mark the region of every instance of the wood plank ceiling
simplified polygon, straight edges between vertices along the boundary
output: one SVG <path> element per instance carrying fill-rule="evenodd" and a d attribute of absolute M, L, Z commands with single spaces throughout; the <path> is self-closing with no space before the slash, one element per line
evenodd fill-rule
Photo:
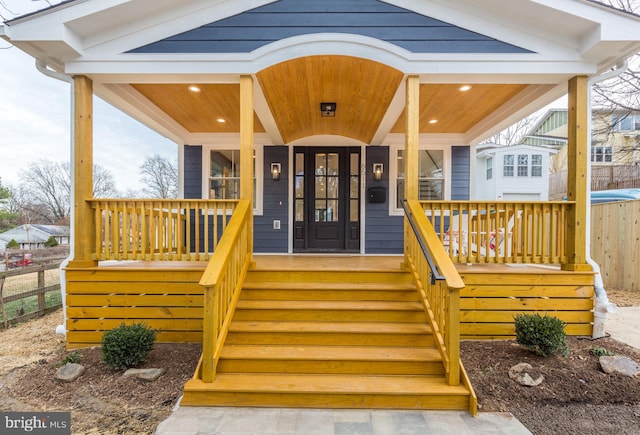
<path fill-rule="evenodd" d="M 256 76 L 281 136 L 286 144 L 305 137 L 316 135 L 340 135 L 358 140 L 366 144 L 370 142 L 378 129 L 404 76 L 403 72 L 373 61 L 354 57 L 333 55 L 329 56 L 311 56 L 283 62 L 260 71 Z M 239 133 L 239 84 L 202 84 L 194 83 L 200 92 L 189 91 L 189 84 L 132 84 L 134 88 L 188 131 L 194 133 Z M 420 133 L 464 133 L 503 105 L 527 86 L 522 84 L 476 84 L 466 91 L 460 91 L 461 84 L 421 84 L 420 89 Z M 321 117 L 320 102 L 333 102 L 337 104 L 336 117 Z M 404 133 L 405 116 L 403 111 L 390 132 Z M 253 130 L 258 133 L 266 131 L 256 115 Z"/>

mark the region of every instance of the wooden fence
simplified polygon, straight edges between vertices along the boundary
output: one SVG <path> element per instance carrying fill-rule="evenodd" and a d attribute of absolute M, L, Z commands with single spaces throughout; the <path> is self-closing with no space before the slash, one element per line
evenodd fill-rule
<path fill-rule="evenodd" d="M 55 310 L 62 305 L 61 300 L 46 307 L 46 294 L 51 292 L 60 291 L 60 286 L 59 279 L 56 284 L 46 285 L 46 271 L 51 270 L 58 269 L 59 265 L 53 262 L 52 264 L 23 268 L 0 273 L 0 310 L 3 320 L 0 326 L 6 329 L 9 325 L 28 320 L 38 317 Z M 8 295 L 4 296 L 5 286 L 9 280 L 35 274 L 37 275 L 37 282 L 34 288 L 29 284 L 12 291 Z M 34 309 L 29 311 L 25 310 L 23 305 L 14 312 L 8 312 L 7 307 L 13 302 L 27 300 L 25 299 L 36 297 L 37 303 Z"/>
<path fill-rule="evenodd" d="M 640 222 L 640 200 L 627 201 L 597 204 L 591 206 L 591 256 L 600 266 L 605 288 L 640 291 Z"/>
<path fill-rule="evenodd" d="M 600 165 L 591 167 L 591 190 L 596 191 L 627 188 L 640 188 L 640 165 Z M 566 196 L 567 188 L 567 170 L 550 175 L 549 181 L 549 199 L 561 199 Z"/>

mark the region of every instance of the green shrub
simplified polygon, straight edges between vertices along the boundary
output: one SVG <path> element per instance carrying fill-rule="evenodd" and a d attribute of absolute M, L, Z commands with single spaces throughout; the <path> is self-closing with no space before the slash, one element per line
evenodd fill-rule
<path fill-rule="evenodd" d="M 152 329 L 143 323 L 135 323 L 128 326 L 123 323 L 118 327 L 108 331 L 103 335 L 102 342 L 102 346 L 103 360 L 109 367 L 118 370 L 136 367 L 144 362 L 149 352 L 152 348 L 156 337 L 156 331 Z"/>
<path fill-rule="evenodd" d="M 59 362 L 58 362 L 57 366 L 61 366 L 72 363 L 79 363 L 79 360 L 80 362 L 82 355 L 77 351 L 75 351 L 67 355 Z"/>
<path fill-rule="evenodd" d="M 569 353 L 566 340 L 565 323 L 558 318 L 546 315 L 541 317 L 539 314 L 519 314 L 515 318 L 516 341 L 538 355 L 546 357 L 559 353 L 565 356 Z"/>
<path fill-rule="evenodd" d="M 44 244 L 44 246 L 48 248 L 52 248 L 59 245 L 57 244 L 59 244 L 57 240 L 54 236 L 50 236 Z"/>
<path fill-rule="evenodd" d="M 14 239 L 12 239 L 7 243 L 6 248 L 7 249 L 18 249 L 20 246 L 16 240 Z"/>
<path fill-rule="evenodd" d="M 601 347 L 600 347 L 595 346 L 590 349 L 590 353 L 595 356 L 597 357 L 604 356 L 613 356 L 613 353 L 612 353 L 606 349 Z"/>

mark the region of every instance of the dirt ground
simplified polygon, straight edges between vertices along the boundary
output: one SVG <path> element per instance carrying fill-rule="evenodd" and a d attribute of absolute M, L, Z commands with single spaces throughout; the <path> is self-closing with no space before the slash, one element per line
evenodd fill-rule
<path fill-rule="evenodd" d="M 72 411 L 72 433 L 81 434 L 152 434 L 160 422 L 167 418 L 181 394 L 184 383 L 192 376 L 201 350 L 197 344 L 156 344 L 145 366 L 166 368 L 167 372 L 158 380 L 150 383 L 123 377 L 121 372 L 113 372 L 101 360 L 101 350 L 97 348 L 79 350 L 80 362 L 88 369 L 78 382 L 64 383 L 54 380 L 53 375 L 64 358 L 72 352 L 65 351 L 63 338 L 55 334 L 54 329 L 62 320 L 61 310 L 45 317 L 0 332 L 0 411 Z M 462 342 L 462 358 L 478 396 L 480 411 L 511 411 L 533 434 L 640 434 L 640 379 L 605 374 L 598 366 L 597 358 L 589 352 L 595 346 L 614 353 L 626 355 L 640 362 L 640 351 L 608 338 L 593 341 L 583 338 L 569 338 L 571 352 L 568 357 L 541 358 L 523 349 L 512 341 L 482 342 Z M 508 378 L 508 369 L 519 362 L 528 362 L 546 377 L 542 385 L 533 388 L 521 386 Z M 640 293 L 609 291 L 610 299 L 621 306 L 640 305 Z"/>

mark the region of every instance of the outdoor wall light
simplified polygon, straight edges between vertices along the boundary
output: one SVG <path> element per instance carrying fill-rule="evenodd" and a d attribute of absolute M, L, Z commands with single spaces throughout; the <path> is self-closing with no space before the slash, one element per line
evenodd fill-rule
<path fill-rule="evenodd" d="M 374 179 L 379 182 L 382 178 L 384 171 L 383 163 L 374 163 L 373 166 L 373 171 Z"/>
<path fill-rule="evenodd" d="M 337 109 L 337 103 L 333 102 L 323 102 L 321 103 L 320 104 L 321 116 L 324 117 L 335 117 L 336 107 Z"/>
<path fill-rule="evenodd" d="M 277 182 L 280 178 L 281 170 L 281 163 L 271 163 L 271 169 L 272 179 Z"/>

